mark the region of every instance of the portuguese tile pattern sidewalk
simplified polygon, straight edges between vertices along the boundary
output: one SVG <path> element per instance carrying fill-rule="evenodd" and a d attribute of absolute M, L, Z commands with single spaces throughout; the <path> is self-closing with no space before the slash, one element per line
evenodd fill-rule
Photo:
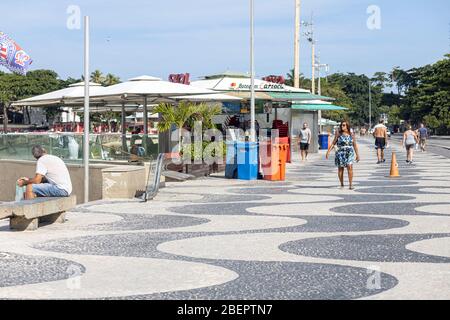
<path fill-rule="evenodd" d="M 287 182 L 248 182 L 215 177 L 183 183 L 169 183 L 151 203 L 122 200 L 92 203 L 70 212 L 66 224 L 42 227 L 36 232 L 9 232 L 6 221 L 0 222 L 0 298 L 63 299 L 450 299 L 450 160 L 431 153 L 417 153 L 415 165 L 406 165 L 403 151 L 398 152 L 400 178 L 394 180 L 386 177 L 389 173 L 390 148 L 387 155 L 388 163 L 378 166 L 371 143 L 363 140 L 360 145 L 362 161 L 355 166 L 355 191 L 339 188 L 333 158 L 326 162 L 323 153 L 314 155 L 305 163 L 296 162 L 288 165 Z"/>

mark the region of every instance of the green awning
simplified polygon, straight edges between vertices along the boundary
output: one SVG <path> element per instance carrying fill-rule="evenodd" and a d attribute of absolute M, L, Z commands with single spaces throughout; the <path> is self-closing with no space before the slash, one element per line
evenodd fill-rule
<path fill-rule="evenodd" d="M 319 111 L 317 110 L 326 111 L 348 110 L 347 109 L 347 108 L 330 104 L 294 104 L 290 107 L 295 110 L 302 110 Z"/>
<path fill-rule="evenodd" d="M 331 101 L 336 99 L 330 97 L 318 95 L 315 95 L 310 93 L 288 92 L 268 92 L 269 95 L 275 100 L 287 101 L 292 102 L 297 101 L 314 100 L 318 100 Z"/>

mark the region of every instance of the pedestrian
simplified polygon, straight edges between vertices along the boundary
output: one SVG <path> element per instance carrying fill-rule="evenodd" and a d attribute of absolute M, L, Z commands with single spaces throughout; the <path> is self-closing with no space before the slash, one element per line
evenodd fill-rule
<path fill-rule="evenodd" d="M 375 148 L 377 151 L 377 160 L 378 158 L 377 164 L 383 163 L 386 161 L 384 157 L 384 149 L 386 148 L 388 136 L 387 135 L 387 128 L 384 124 L 384 120 L 382 119 L 381 119 L 378 124 L 374 127 L 373 136 L 375 139 Z"/>
<path fill-rule="evenodd" d="M 360 136 L 363 137 L 366 135 L 366 128 L 364 127 L 360 129 Z"/>
<path fill-rule="evenodd" d="M 38 197 L 68 197 L 72 192 L 72 183 L 68 169 L 65 163 L 58 157 L 52 155 L 48 155 L 46 150 L 41 145 L 37 145 L 32 148 L 32 154 L 37 161 L 36 168 L 36 173 L 34 178 L 20 178 L 17 182 L 17 184 L 20 188 L 26 186 L 25 199 L 28 200 Z"/>
<path fill-rule="evenodd" d="M 312 134 L 310 129 L 309 128 L 307 123 L 303 123 L 303 127 L 300 131 L 299 135 L 300 141 L 300 148 L 302 161 L 306 160 L 308 155 L 309 147 L 311 143 Z"/>
<path fill-rule="evenodd" d="M 416 132 L 412 130 L 412 126 L 408 124 L 407 129 L 408 130 L 404 132 L 402 143 L 405 147 L 407 154 L 407 158 L 406 162 L 409 164 L 413 164 L 413 154 L 415 145 L 420 142 L 416 133 Z"/>
<path fill-rule="evenodd" d="M 427 140 L 429 135 L 428 130 L 422 122 L 418 131 L 421 151 L 423 152 L 427 151 L 425 149 Z"/>
<path fill-rule="evenodd" d="M 338 176 L 341 186 L 344 187 L 344 172 L 345 168 L 347 168 L 349 184 L 349 189 L 352 190 L 354 189 L 353 184 L 353 163 L 360 161 L 358 146 L 356 140 L 355 135 L 351 133 L 350 125 L 348 121 L 343 121 L 340 125 L 339 129 L 336 133 L 334 140 L 327 151 L 326 158 L 328 160 L 330 152 L 334 147 L 336 145 L 338 149 L 335 154 L 335 164 L 338 168 Z"/>

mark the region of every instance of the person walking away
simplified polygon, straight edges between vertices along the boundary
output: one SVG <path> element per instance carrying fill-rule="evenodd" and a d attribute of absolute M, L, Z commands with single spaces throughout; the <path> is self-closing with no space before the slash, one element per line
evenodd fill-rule
<path fill-rule="evenodd" d="M 418 137 L 415 131 L 412 130 L 412 126 L 408 124 L 407 129 L 403 136 L 402 144 L 405 146 L 407 154 L 407 158 L 406 162 L 409 164 L 413 164 L 413 157 L 414 147 L 419 141 Z"/>
<path fill-rule="evenodd" d="M 352 190 L 354 189 L 353 184 L 353 163 L 360 161 L 358 145 L 357 146 L 355 135 L 351 134 L 350 125 L 348 121 L 344 121 L 340 124 L 340 128 L 335 137 L 326 154 L 326 159 L 328 160 L 330 152 L 334 147 L 336 145 L 338 149 L 335 154 L 335 164 L 338 168 L 338 176 L 341 186 L 344 187 L 344 172 L 345 168 L 347 168 L 349 184 L 349 189 Z"/>
<path fill-rule="evenodd" d="M 36 168 L 36 174 L 34 178 L 21 178 L 17 181 L 17 185 L 20 187 L 26 186 L 25 199 L 28 200 L 38 197 L 68 197 L 72 192 L 72 183 L 68 169 L 65 163 L 59 158 L 52 155 L 48 155 L 46 150 L 41 145 L 37 145 L 32 148 L 32 154 L 37 161 Z"/>
<path fill-rule="evenodd" d="M 428 130 L 422 122 L 418 131 L 419 135 L 419 144 L 422 152 L 425 152 L 426 144 L 429 134 L 428 135 Z"/>
<path fill-rule="evenodd" d="M 366 128 L 364 127 L 360 129 L 360 136 L 363 137 L 366 135 Z"/>
<path fill-rule="evenodd" d="M 308 155 L 309 147 L 311 143 L 312 134 L 310 129 L 309 128 L 307 123 L 304 123 L 299 135 L 300 137 L 300 146 L 302 162 L 306 160 Z"/>
<path fill-rule="evenodd" d="M 383 163 L 386 161 L 384 157 L 384 149 L 386 148 L 388 136 L 387 135 L 387 128 L 384 124 L 384 120 L 380 120 L 378 124 L 374 127 L 374 130 L 373 135 L 375 139 L 375 147 L 377 151 L 377 157 L 378 159 L 377 164 Z"/>

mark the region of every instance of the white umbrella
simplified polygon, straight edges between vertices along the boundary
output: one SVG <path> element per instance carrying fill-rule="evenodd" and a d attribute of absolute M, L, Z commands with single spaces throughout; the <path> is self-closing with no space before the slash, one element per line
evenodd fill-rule
<path fill-rule="evenodd" d="M 180 96 L 213 94 L 217 93 L 211 90 L 165 81 L 159 78 L 148 76 L 142 76 L 128 80 L 125 82 L 108 87 L 100 93 L 93 93 L 90 98 L 94 101 L 100 101 L 106 103 L 117 102 L 125 104 L 130 102 L 137 103 L 143 103 L 144 109 L 144 114 L 148 114 L 148 98 L 153 103 L 167 101 L 174 97 Z M 144 116 L 144 134 L 148 134 L 148 119 Z"/>
<path fill-rule="evenodd" d="M 215 92 L 210 90 L 187 85 L 169 82 L 156 77 L 146 76 L 142 76 L 140 77 L 134 78 L 122 83 L 110 86 L 98 93 L 93 93 L 91 97 L 93 101 L 100 101 L 111 102 L 109 101 L 120 102 L 130 101 L 134 102 L 141 103 L 144 97 L 158 101 L 172 97 L 196 95 L 214 94 Z"/>
<path fill-rule="evenodd" d="M 14 106 L 33 106 L 38 107 L 54 105 L 64 105 L 62 104 L 71 105 L 69 104 L 76 105 L 76 104 L 83 105 L 82 101 L 77 102 L 73 99 L 75 98 L 84 96 L 84 82 L 80 82 L 71 85 L 67 88 L 55 91 L 29 98 L 17 101 L 12 104 Z M 95 94 L 99 94 L 106 88 L 97 83 L 89 82 L 90 92 Z"/>

